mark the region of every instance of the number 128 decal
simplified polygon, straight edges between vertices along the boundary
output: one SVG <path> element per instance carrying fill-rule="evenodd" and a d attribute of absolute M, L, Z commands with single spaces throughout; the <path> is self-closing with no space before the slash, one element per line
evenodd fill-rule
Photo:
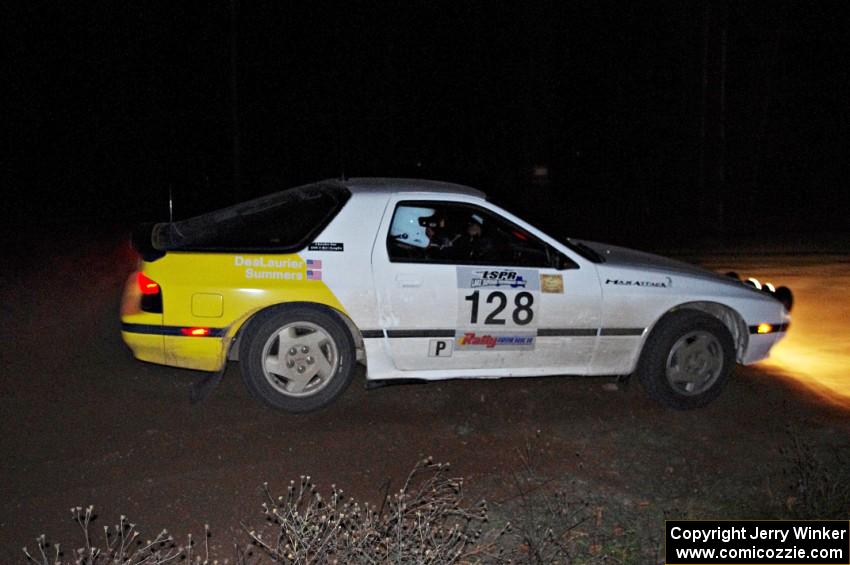
<path fill-rule="evenodd" d="M 535 301 L 532 293 L 525 291 L 515 293 L 513 300 L 513 307 L 510 311 L 510 318 L 517 326 L 524 326 L 530 324 L 535 316 L 532 307 Z M 507 313 L 503 313 L 508 303 L 508 298 L 505 292 L 499 291 L 493 291 L 486 294 L 485 303 L 495 305 L 482 322 L 486 325 L 507 325 Z M 463 298 L 471 303 L 471 310 L 468 324 L 479 324 L 479 315 L 481 291 L 476 290 Z"/>
<path fill-rule="evenodd" d="M 525 268 L 503 268 L 457 267 L 458 305 L 458 313 L 457 328 L 488 327 L 492 331 L 501 328 L 520 328 L 531 329 L 537 326 L 537 319 L 540 287 L 538 270 Z"/>

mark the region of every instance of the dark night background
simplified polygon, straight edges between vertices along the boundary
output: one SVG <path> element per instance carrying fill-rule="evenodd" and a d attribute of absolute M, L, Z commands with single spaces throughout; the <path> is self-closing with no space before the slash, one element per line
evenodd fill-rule
<path fill-rule="evenodd" d="M 26 0 L 0 4 L 3 138 L 0 209 L 0 322 L 8 335 L 0 344 L 0 548 L 0 563 L 16 563 L 41 531 L 72 555 L 85 540 L 67 508 L 93 504 L 107 525 L 126 514 L 148 540 L 164 527 L 180 538 L 209 522 L 215 559 L 232 558 L 233 543 L 246 543 L 245 526 L 262 525 L 260 484 L 283 492 L 288 480 L 310 474 L 325 495 L 334 483 L 375 511 L 397 491 L 415 461 L 431 454 L 463 479 L 464 506 L 485 497 L 492 505 L 492 529 L 509 522 L 517 528 L 501 542 L 517 563 L 531 562 L 534 538 L 567 547 L 571 563 L 659 563 L 664 519 L 841 518 L 850 516 L 850 299 L 850 1 L 519 2 L 260 2 L 247 0 L 70 2 Z M 719 400 L 698 411 L 669 411 L 650 398 L 634 378 L 459 380 L 365 390 L 363 369 L 337 402 L 311 414 L 291 415 L 261 408 L 243 385 L 238 364 L 230 363 L 219 388 L 198 405 L 188 402 L 190 387 L 209 380 L 209 373 L 139 362 L 120 338 L 122 287 L 137 284 L 138 255 L 129 248 L 129 231 L 137 222 L 168 220 L 168 195 L 173 194 L 175 219 L 343 173 L 347 176 L 406 176 L 469 183 L 549 232 L 640 248 L 793 289 L 795 300 L 791 329 L 766 362 L 738 367 Z M 618 320 L 641 307 L 620 302 Z M 92 523 L 97 544 L 103 522 Z"/>
<path fill-rule="evenodd" d="M 554 232 L 611 240 L 689 238 L 715 233 L 847 232 L 850 44 L 846 2 L 516 3 L 407 3 L 324 5 L 236 0 L 204 3 L 65 3 L 50 7 L 27 3 L 5 9 L 6 139 L 4 178 L 6 210 L 16 226 L 127 224 L 142 220 L 166 220 L 169 187 L 174 193 L 175 217 L 181 218 L 256 195 L 332 176 L 410 176 L 468 183 Z"/>

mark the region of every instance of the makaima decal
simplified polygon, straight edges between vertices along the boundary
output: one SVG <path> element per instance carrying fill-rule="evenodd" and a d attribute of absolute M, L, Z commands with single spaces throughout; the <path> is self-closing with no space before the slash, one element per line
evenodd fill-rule
<path fill-rule="evenodd" d="M 638 287 L 663 288 L 668 288 L 672 287 L 672 279 L 669 277 L 665 277 L 664 280 L 639 280 L 617 279 L 606 279 L 605 284 L 608 285 Z"/>

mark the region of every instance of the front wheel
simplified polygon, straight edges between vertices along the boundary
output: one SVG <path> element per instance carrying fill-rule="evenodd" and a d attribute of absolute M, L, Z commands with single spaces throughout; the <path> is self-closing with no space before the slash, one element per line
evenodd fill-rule
<path fill-rule="evenodd" d="M 704 406 L 717 398 L 732 372 L 735 362 L 735 349 L 730 333 L 724 324 L 712 316 L 695 310 L 682 310 L 668 315 L 653 332 L 648 339 L 638 365 L 637 374 L 643 387 L 649 395 L 670 408 L 685 410 Z"/>
<path fill-rule="evenodd" d="M 353 377 L 355 360 L 353 339 L 345 325 L 336 315 L 321 308 L 307 305 L 299 305 L 262 312 L 251 323 L 242 339 L 240 350 L 240 366 L 246 386 L 255 397 L 274 408 L 291 412 L 308 412 L 328 405 L 346 389 Z"/>

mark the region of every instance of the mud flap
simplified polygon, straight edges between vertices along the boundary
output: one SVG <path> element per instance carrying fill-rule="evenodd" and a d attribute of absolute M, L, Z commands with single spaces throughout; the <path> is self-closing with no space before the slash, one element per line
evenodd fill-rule
<path fill-rule="evenodd" d="M 196 404 L 205 399 L 219 384 L 227 367 L 227 363 L 225 362 L 222 368 L 211 376 L 207 376 L 191 385 L 190 388 L 190 404 Z"/>
<path fill-rule="evenodd" d="M 220 383 L 228 366 L 228 360 L 229 350 L 234 340 L 231 338 L 228 342 L 225 348 L 224 360 L 221 368 L 211 376 L 206 376 L 192 384 L 189 390 L 190 404 L 196 404 L 207 398 L 211 393 Z"/>

